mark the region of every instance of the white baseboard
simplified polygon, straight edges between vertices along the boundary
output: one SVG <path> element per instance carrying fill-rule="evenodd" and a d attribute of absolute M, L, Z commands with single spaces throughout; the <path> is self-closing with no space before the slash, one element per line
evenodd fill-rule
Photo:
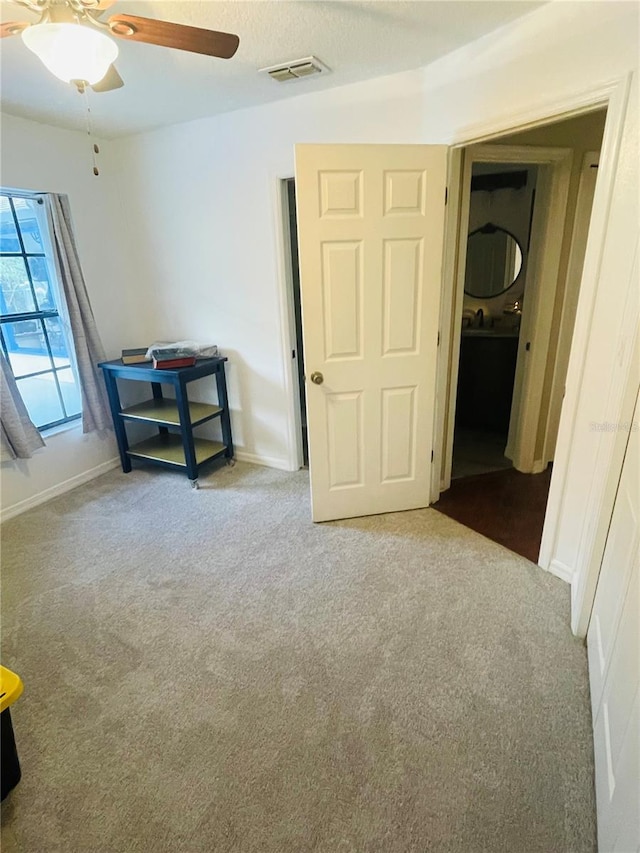
<path fill-rule="evenodd" d="M 552 559 L 547 570 L 553 575 L 570 584 L 572 584 L 574 575 L 574 571 L 559 560 Z"/>
<path fill-rule="evenodd" d="M 234 449 L 234 458 L 241 461 L 281 470 L 292 471 L 289 460 L 255 454 L 248 452 Z"/>
<path fill-rule="evenodd" d="M 0 518 L 0 522 L 6 521 L 34 507 L 46 502 L 79 486 L 117 467 L 120 463 L 120 458 L 116 457 L 53 486 L 41 492 L 2 510 Z"/>

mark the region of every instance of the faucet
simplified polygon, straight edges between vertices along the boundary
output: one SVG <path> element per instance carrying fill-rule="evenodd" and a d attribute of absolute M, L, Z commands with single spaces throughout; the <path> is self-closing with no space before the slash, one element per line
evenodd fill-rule
<path fill-rule="evenodd" d="M 478 320 L 478 327 L 483 329 L 484 325 L 484 313 L 482 308 L 480 308 L 476 311 L 476 315 L 475 315 Z"/>

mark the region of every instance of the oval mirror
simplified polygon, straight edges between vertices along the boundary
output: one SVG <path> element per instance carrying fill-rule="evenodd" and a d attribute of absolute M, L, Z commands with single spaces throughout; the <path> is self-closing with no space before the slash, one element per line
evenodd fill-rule
<path fill-rule="evenodd" d="M 504 229 L 490 223 L 472 232 L 468 238 L 464 292 L 472 297 L 485 299 L 495 297 L 505 292 L 515 283 L 522 269 L 523 257 L 521 248 L 514 236 Z"/>

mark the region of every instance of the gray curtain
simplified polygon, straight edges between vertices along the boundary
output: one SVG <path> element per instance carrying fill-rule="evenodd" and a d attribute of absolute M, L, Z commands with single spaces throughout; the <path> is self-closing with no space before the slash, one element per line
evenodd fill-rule
<path fill-rule="evenodd" d="M 19 458 L 30 458 L 34 450 L 44 446 L 44 442 L 38 430 L 30 419 L 28 413 L 17 386 L 12 370 L 3 353 L 0 350 L 0 461 L 4 461 Z"/>
<path fill-rule="evenodd" d="M 53 256 L 66 306 L 61 306 L 61 312 L 66 312 L 73 340 L 77 370 L 81 387 L 83 433 L 112 427 L 105 384 L 96 363 L 106 359 L 89 300 L 72 231 L 69 203 L 66 196 L 47 194 L 45 200 L 52 240 Z"/>

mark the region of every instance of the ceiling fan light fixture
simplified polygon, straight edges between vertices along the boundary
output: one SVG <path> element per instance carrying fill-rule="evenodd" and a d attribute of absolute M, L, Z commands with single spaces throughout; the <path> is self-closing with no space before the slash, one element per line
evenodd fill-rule
<path fill-rule="evenodd" d="M 22 32 L 22 38 L 25 44 L 43 63 L 54 75 L 65 82 L 80 80 L 92 85 L 101 81 L 118 55 L 118 48 L 115 42 L 102 31 L 75 23 L 45 23 L 31 26 Z"/>

